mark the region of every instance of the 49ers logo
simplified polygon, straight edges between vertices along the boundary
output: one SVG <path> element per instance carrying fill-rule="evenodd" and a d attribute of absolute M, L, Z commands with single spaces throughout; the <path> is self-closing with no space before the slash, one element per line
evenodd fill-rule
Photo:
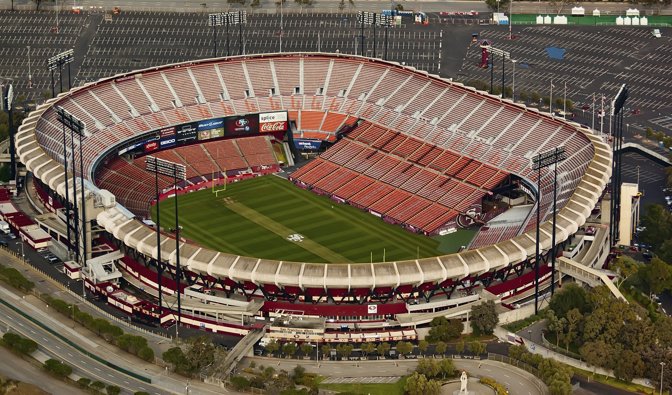
<path fill-rule="evenodd" d="M 260 124 L 260 132 L 264 133 L 269 132 L 274 132 L 285 131 L 286 129 L 286 122 L 279 121 L 279 122 L 264 123 Z"/>

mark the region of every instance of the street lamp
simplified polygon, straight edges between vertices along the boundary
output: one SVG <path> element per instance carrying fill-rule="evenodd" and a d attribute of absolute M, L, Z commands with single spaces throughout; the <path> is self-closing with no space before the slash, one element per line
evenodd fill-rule
<path fill-rule="evenodd" d="M 660 394 L 662 395 L 663 393 L 663 378 L 664 366 L 667 364 L 664 362 L 660 362 L 661 367 L 661 371 L 660 388 Z"/>
<path fill-rule="evenodd" d="M 517 60 L 513 59 L 511 59 L 512 65 L 512 100 L 515 104 L 515 67 Z"/>
<path fill-rule="evenodd" d="M 31 47 L 29 46 L 27 46 L 28 54 L 28 88 L 31 89 L 32 89 L 32 81 L 31 62 L 31 56 L 30 58 L 31 51 Z"/>
<path fill-rule="evenodd" d="M 10 155 L 10 171 L 9 180 L 15 180 L 16 174 L 15 142 L 13 119 L 13 108 L 14 90 L 11 78 L 8 83 L 0 85 L 1 88 L 0 107 L 6 111 L 8 115 L 8 127 L 10 146 L 9 145 Z"/>
<path fill-rule="evenodd" d="M 504 95 L 505 69 L 505 60 L 510 58 L 510 53 L 506 51 L 496 48 L 490 45 L 484 45 L 480 46 L 488 52 L 490 60 L 491 74 L 490 93 L 494 94 L 493 86 L 494 80 L 494 62 L 493 55 L 497 55 L 502 56 L 502 77 L 501 90 L 502 98 Z"/>

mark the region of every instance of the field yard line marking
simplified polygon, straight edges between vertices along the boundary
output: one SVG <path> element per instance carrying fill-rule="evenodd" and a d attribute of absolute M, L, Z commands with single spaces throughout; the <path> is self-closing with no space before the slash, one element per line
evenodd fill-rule
<path fill-rule="evenodd" d="M 257 211 L 250 208 L 241 203 L 237 202 L 227 204 L 227 207 L 238 214 L 280 236 L 286 238 L 291 234 L 298 233 L 265 216 Z M 343 263 L 350 262 L 350 260 L 324 246 L 317 243 L 305 237 L 302 242 L 295 242 L 294 244 L 332 263 Z"/>

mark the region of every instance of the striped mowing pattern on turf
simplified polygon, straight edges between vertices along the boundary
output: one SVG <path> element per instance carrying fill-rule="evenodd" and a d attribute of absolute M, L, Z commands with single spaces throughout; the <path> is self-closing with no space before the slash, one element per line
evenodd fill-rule
<path fill-rule="evenodd" d="M 181 235 L 200 244 L 224 252 L 267 259 L 313 262 L 357 262 L 382 261 L 384 253 L 386 261 L 413 259 L 443 254 L 437 248 L 439 244 L 436 240 L 409 232 L 398 226 L 387 224 L 378 218 L 353 207 L 335 203 L 326 197 L 298 188 L 286 180 L 276 176 L 265 176 L 228 185 L 226 193 L 221 191 L 218 198 L 209 190 L 204 190 L 179 197 L 180 224 L 183 228 Z M 161 203 L 161 222 L 164 229 L 174 227 L 174 199 L 167 199 Z M 303 236 L 303 242 L 291 241 L 287 238 L 295 234 Z"/>

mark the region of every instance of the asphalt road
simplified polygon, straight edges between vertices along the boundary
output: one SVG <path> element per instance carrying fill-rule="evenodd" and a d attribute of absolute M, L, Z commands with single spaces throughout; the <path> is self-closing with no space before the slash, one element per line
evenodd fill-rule
<path fill-rule="evenodd" d="M 147 383 L 121 373 L 96 360 L 81 353 L 76 349 L 11 309 L 1 303 L 0 308 L 0 322 L 5 328 L 31 339 L 38 343 L 42 351 L 53 358 L 60 360 L 73 367 L 73 371 L 81 376 L 108 383 L 113 383 L 129 392 L 144 391 L 159 395 L 172 393 L 158 387 L 154 384 Z M 4 299 L 21 306 L 24 302 L 12 293 L 7 291 L 4 287 L 0 287 L 0 292 Z"/>
<path fill-rule="evenodd" d="M 67 384 L 46 373 L 42 368 L 31 363 L 0 346 L 0 373 L 6 377 L 12 379 L 17 380 L 34 385 L 53 394 L 84 395 L 86 393 L 76 387 Z"/>

